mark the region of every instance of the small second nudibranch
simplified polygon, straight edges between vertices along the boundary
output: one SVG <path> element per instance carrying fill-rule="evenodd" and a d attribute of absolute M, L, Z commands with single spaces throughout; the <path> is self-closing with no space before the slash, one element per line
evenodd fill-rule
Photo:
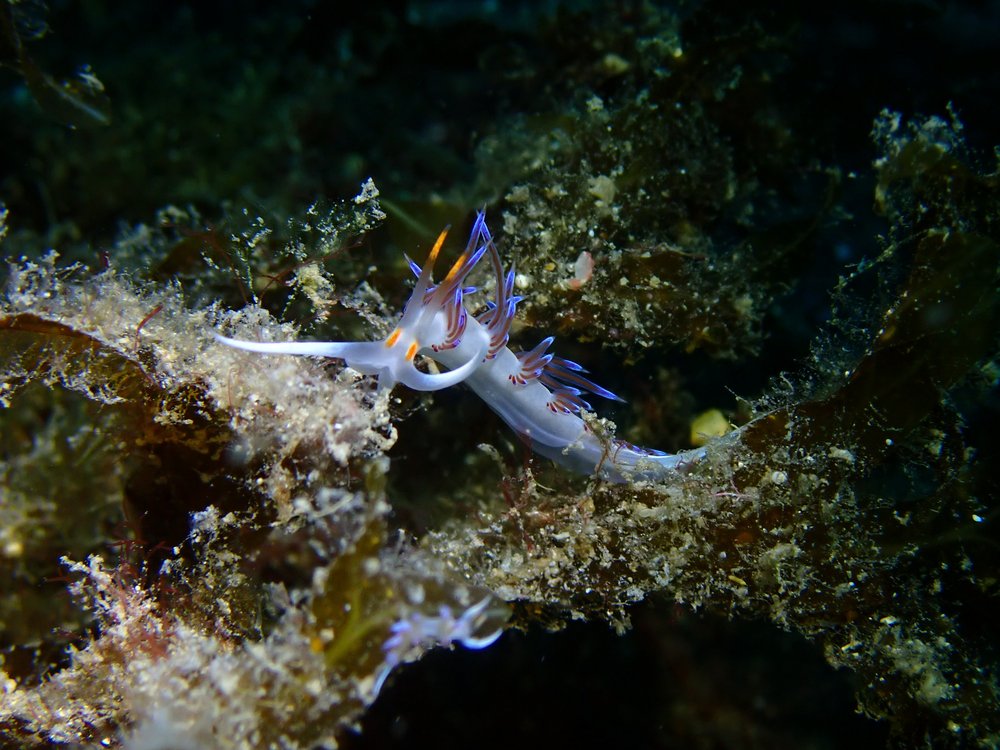
<path fill-rule="evenodd" d="M 514 293 L 515 270 L 506 270 L 485 219 L 485 212 L 478 212 L 465 250 L 439 283 L 432 282 L 432 270 L 449 230 L 442 230 L 422 268 L 407 259 L 418 280 L 398 324 L 384 340 L 367 342 L 287 342 L 261 343 L 216 336 L 222 343 L 252 352 L 338 358 L 357 371 L 377 376 L 381 388 L 390 388 L 398 382 L 416 390 L 431 391 L 465 383 L 536 451 L 571 470 L 617 482 L 662 479 L 704 456 L 703 449 L 675 455 L 596 435 L 580 415 L 593 409 L 585 398 L 590 394 L 618 402 L 623 400 L 590 380 L 584 367 L 550 353 L 553 337 L 546 338 L 529 351 L 513 352 L 506 344 L 520 297 Z M 496 278 L 494 297 L 475 315 L 465 306 L 466 297 L 478 291 L 465 283 L 467 276 L 486 255 Z M 425 373 L 414 364 L 417 356 L 426 356 L 445 368 L 445 372 Z"/>

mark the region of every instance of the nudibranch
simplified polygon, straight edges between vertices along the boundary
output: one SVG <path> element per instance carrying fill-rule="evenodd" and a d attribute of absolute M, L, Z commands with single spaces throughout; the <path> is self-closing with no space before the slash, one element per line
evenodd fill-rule
<path fill-rule="evenodd" d="M 423 267 L 407 259 L 418 280 L 398 324 L 384 340 L 365 342 L 255 342 L 216 336 L 227 345 L 252 352 L 337 358 L 363 374 L 377 375 L 380 388 L 390 388 L 398 382 L 418 391 L 436 391 L 464 382 L 535 451 L 572 470 L 616 482 L 663 479 L 703 456 L 702 450 L 675 455 L 640 447 L 622 440 L 598 435 L 580 415 L 592 407 L 583 397 L 586 393 L 621 402 L 621 398 L 588 379 L 584 367 L 548 352 L 554 337 L 547 337 L 531 350 L 515 353 L 506 345 L 520 296 L 514 294 L 515 270 L 505 270 L 482 211 L 478 213 L 465 250 L 440 283 L 433 283 L 432 270 L 447 235 L 447 228 L 438 236 Z M 477 290 L 464 282 L 484 255 L 488 255 L 496 280 L 494 297 L 478 315 L 469 312 L 464 299 Z M 424 372 L 415 365 L 418 356 L 427 357 L 447 369 L 442 372 Z"/>

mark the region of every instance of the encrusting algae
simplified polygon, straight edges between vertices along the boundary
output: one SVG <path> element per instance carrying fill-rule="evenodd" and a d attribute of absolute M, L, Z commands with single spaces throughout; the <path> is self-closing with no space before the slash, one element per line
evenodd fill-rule
<path fill-rule="evenodd" d="M 805 89 L 816 63 L 792 44 L 798 21 L 739 15 L 710 2 L 675 11 L 656 3 L 606 8 L 544 18 L 442 22 L 417 3 L 402 17 L 372 5 L 316 50 L 287 10 L 240 41 L 230 91 L 220 96 L 216 78 L 182 68 L 205 35 L 172 32 L 165 57 L 183 94 L 165 95 L 131 59 L 104 78 L 133 84 L 110 128 L 104 87 L 88 66 L 66 83 L 42 70 L 43 5 L 0 0 L 0 61 L 23 89 L 6 99 L 30 132 L 23 102 L 88 133 L 86 142 L 52 130 L 4 177 L 0 243 L 8 262 L 0 308 L 0 602 L 0 735 L 8 746 L 307 748 L 341 745 L 402 667 L 436 648 L 485 649 L 510 628 L 561 630 L 572 619 L 629 627 L 633 604 L 653 597 L 741 620 L 761 620 L 805 636 L 831 665 L 851 671 L 861 712 L 887 722 L 897 746 L 994 747 L 1000 744 L 1000 700 L 994 630 L 998 575 L 995 482 L 985 444 L 999 376 L 998 171 L 966 147 L 958 116 L 910 118 L 886 110 L 874 122 L 874 168 L 833 166 L 842 105 L 826 81 Z M 382 224 L 416 260 L 443 225 L 487 206 L 499 252 L 517 274 L 474 278 L 489 300 L 523 298 L 509 333 L 517 348 L 552 335 L 602 381 L 632 402 L 609 421 L 579 409 L 588 434 L 678 450 L 705 443 L 684 470 L 602 480 L 535 459 L 459 390 L 429 396 L 388 388 L 337 361 L 255 356 L 219 344 L 212 332 L 248 341 L 389 340 L 409 290 L 407 265 L 377 239 Z M 798 310 L 828 307 L 807 267 L 819 254 L 851 269 L 832 289 L 832 312 L 794 373 L 767 348 L 768 327 L 796 328 Z M 750 355 L 773 380 L 758 399 L 729 410 L 693 394 L 728 361 Z M 440 71 L 442 109 L 409 83 L 372 92 L 371 81 L 402 58 Z M 395 188 L 387 201 L 369 178 L 354 199 L 310 206 L 292 218 L 284 208 L 340 186 L 371 174 Z M 157 214 L 94 251 L 81 241 L 99 226 Z M 746 364 L 721 387 L 756 393 Z M 451 369 L 415 355 L 423 382 Z M 870 230 L 849 191 L 886 221 Z M 856 222 L 846 249 L 824 228 Z M 445 39 L 459 44 L 458 69 L 444 62 Z M 252 49 L 286 50 L 280 60 L 245 57 Z M 14 154 L 26 141 L 6 133 L 0 144 Z M 787 292 L 817 299 L 782 307 Z M 877 5 L 896 28 L 900 10 Z M 365 147 L 344 147 L 354 127 Z"/>
<path fill-rule="evenodd" d="M 224 741 L 231 747 L 330 745 L 371 704 L 392 668 L 436 645 L 486 646 L 499 634 L 513 607 L 513 624 L 557 627 L 568 618 L 601 618 L 625 628 L 629 605 L 655 592 L 738 617 L 762 616 L 817 640 L 830 662 L 858 672 L 862 706 L 905 729 L 964 736 L 985 745 L 998 734 L 994 669 L 939 599 L 941 588 L 977 579 L 973 525 L 987 523 L 988 508 L 962 489 L 968 461 L 953 414 L 942 406 L 941 390 L 966 381 L 994 351 L 997 325 L 995 214 L 982 207 L 994 181 L 964 168 L 955 129 L 936 119 L 906 125 L 887 114 L 876 129 L 886 151 L 878 165 L 880 201 L 896 229 L 875 267 L 893 267 L 897 279 L 875 327 L 842 333 L 865 340 L 854 360 L 816 360 L 810 383 L 761 403 L 749 423 L 708 443 L 704 457 L 686 471 L 648 481 L 616 485 L 558 477 L 544 488 L 527 466 L 504 480 L 518 487 L 513 504 L 498 495 L 495 472 L 471 482 L 476 511 L 450 518 L 413 545 L 387 532 L 386 452 L 406 425 L 393 420 L 390 394 L 356 372 L 300 358 L 255 358 L 217 344 L 208 332 L 222 326 L 245 337 L 295 334 L 254 305 L 232 313 L 215 306 L 187 307 L 178 289 L 140 284 L 114 272 L 61 267 L 56 256 L 13 263 L 0 314 L 4 402 L 10 409 L 41 386 L 51 389 L 58 413 L 78 413 L 78 397 L 104 405 L 94 430 L 129 474 L 116 480 L 136 515 L 137 545 L 159 533 L 160 546 L 107 563 L 100 555 L 64 563 L 75 596 L 96 625 L 44 679 L 30 670 L 5 678 L 2 727 L 25 741 L 140 746 L 164 728 L 188 744 Z M 5 565 L 44 560 L 56 540 L 30 540 L 25 522 L 5 528 Z M 935 490 L 919 500 L 905 499 L 885 484 L 917 458 L 938 477 Z M 943 185 L 959 170 L 976 185 L 977 215 Z M 8 481 L 5 514 L 27 513 L 45 487 L 18 496 Z M 104 498 L 110 477 L 81 474 L 78 480 Z M 355 206 L 377 218 L 377 193 L 369 187 Z M 189 516 L 191 525 L 169 539 L 169 514 Z M 951 545 L 937 528 L 943 516 L 957 519 Z M 49 459 L 22 452 L 20 475 Z M 868 272 L 859 270 L 837 294 L 844 300 Z M 915 191 L 936 210 L 913 212 Z M 935 226 L 928 213 L 962 222 Z M 83 460 L 109 461 L 106 448 Z M 48 491 L 61 492 L 57 471 Z"/>

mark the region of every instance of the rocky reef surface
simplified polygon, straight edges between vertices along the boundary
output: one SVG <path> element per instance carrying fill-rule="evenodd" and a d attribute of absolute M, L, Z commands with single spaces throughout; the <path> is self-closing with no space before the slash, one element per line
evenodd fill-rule
<path fill-rule="evenodd" d="M 336 19 L 322 3 L 216 9 L 179 5 L 157 26 L 140 9 L 57 8 L 9 0 L 1 4 L 0 249 L 7 260 L 0 303 L 0 731 L 7 746 L 292 747 L 409 743 L 442 734 L 487 746 L 530 734 L 540 740 L 588 735 L 657 747 L 834 744 L 841 715 L 865 746 L 995 746 L 1000 740 L 995 623 L 998 575 L 993 425 L 997 411 L 1000 205 L 991 78 L 974 63 L 981 29 L 998 22 L 976 5 L 885 4 L 864 9 L 732 8 L 728 3 L 518 4 L 415 3 L 355 9 Z M 706 458 L 665 482 L 615 485 L 567 473 L 529 452 L 468 392 L 388 392 L 336 361 L 249 355 L 218 344 L 214 330 L 241 338 L 373 339 L 387 335 L 410 288 L 404 251 L 418 262 L 443 224 L 464 222 L 485 204 L 522 300 L 511 343 L 516 351 L 546 336 L 627 401 L 590 418 L 595 430 L 661 449 L 706 445 Z M 580 713 L 556 687 L 587 668 L 592 681 L 619 680 L 623 700 Z M 840 712 L 819 720 L 792 697 L 809 689 Z M 503 679 L 505 703 L 478 707 L 476 682 Z M 113 53 L 99 41 L 130 30 L 146 43 Z M 575 644 L 593 660 L 561 658 Z M 640 665 L 628 648 L 653 654 Z"/>

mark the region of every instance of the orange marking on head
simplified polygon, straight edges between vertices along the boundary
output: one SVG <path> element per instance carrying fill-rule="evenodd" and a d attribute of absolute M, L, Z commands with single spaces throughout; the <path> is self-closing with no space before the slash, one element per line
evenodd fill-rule
<path fill-rule="evenodd" d="M 401 330 L 398 328 L 396 328 L 385 341 L 386 348 L 392 348 L 398 340 L 401 334 Z"/>
<path fill-rule="evenodd" d="M 411 361 L 415 356 L 419 348 L 419 344 L 415 341 L 414 341 L 407 350 L 406 355 L 406 360 Z"/>

